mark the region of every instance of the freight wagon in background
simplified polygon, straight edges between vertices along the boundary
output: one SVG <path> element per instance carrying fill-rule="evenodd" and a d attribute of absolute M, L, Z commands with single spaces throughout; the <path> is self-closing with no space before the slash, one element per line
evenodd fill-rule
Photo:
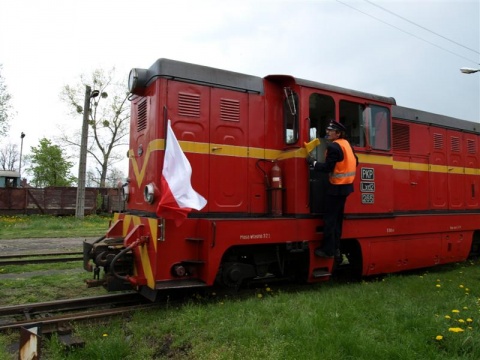
<path fill-rule="evenodd" d="M 470 255 L 478 255 L 480 242 L 479 124 L 395 105 L 395 99 L 283 75 L 270 75 L 263 78 L 161 58 L 148 69 L 134 69 L 130 72 L 131 116 L 129 162 L 129 181 L 123 188 L 127 211 L 115 214 L 115 220 L 105 236 L 92 243 L 84 242 L 84 267 L 99 276 L 101 268 L 106 271 L 102 281 L 109 290 L 132 287 L 153 300 L 159 290 L 168 288 L 210 286 L 216 282 L 229 286 L 238 286 L 246 281 L 279 278 L 295 278 L 312 283 L 329 279 L 332 273 L 343 268 L 360 276 L 394 272 L 464 260 Z M 324 137 L 326 127 L 332 118 L 347 126 L 349 138 L 359 158 L 354 192 L 347 201 L 341 250 L 348 260 L 340 265 L 329 259 L 315 257 L 314 250 L 322 241 L 325 184 L 328 176 L 313 172 L 307 165 L 305 144 Z M 161 180 L 168 120 L 192 168 L 192 186 L 209 201 L 201 211 L 192 211 L 181 225 L 177 226 L 172 218 L 157 216 L 158 202 L 164 191 Z M 320 162 L 324 159 L 326 143 L 323 139 L 311 152 Z"/>
<path fill-rule="evenodd" d="M 49 187 L 43 188 L 21 187 L 13 187 L 9 186 L 4 188 L 0 188 L 0 215 L 37 214 L 45 214 L 61 216 L 75 214 L 77 189 L 76 187 Z M 122 193 L 118 189 L 106 188 L 85 188 L 85 214 L 88 215 L 100 213 L 106 213 L 119 212 L 124 210 L 124 202 Z"/>

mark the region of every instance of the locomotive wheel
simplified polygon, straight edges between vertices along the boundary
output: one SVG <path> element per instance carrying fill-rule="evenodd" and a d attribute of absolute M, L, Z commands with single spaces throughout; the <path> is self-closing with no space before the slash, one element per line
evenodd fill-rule
<path fill-rule="evenodd" d="M 473 236 L 472 243 L 469 255 L 470 258 L 480 257 L 480 233 L 476 232 L 475 232 Z"/>
<path fill-rule="evenodd" d="M 225 263 L 222 267 L 222 274 L 221 278 L 223 285 L 230 287 L 238 287 L 246 279 L 250 278 L 254 278 L 256 275 L 255 269 L 253 265 L 241 263 Z"/>

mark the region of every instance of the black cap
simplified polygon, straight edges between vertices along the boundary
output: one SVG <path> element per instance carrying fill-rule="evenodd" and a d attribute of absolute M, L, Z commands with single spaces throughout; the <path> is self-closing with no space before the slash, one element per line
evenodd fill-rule
<path fill-rule="evenodd" d="M 331 121 L 328 126 L 327 129 L 329 130 L 342 131 L 346 131 L 346 127 L 342 124 L 336 121 Z"/>

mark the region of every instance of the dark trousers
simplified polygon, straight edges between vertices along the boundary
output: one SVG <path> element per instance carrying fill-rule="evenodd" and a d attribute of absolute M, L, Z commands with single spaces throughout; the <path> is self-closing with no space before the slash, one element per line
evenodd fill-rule
<path fill-rule="evenodd" d="M 326 194 L 326 207 L 324 217 L 324 235 L 322 249 L 327 255 L 331 256 L 335 255 L 340 246 L 340 241 L 342 233 L 342 229 L 345 205 L 347 196 L 335 196 Z"/>

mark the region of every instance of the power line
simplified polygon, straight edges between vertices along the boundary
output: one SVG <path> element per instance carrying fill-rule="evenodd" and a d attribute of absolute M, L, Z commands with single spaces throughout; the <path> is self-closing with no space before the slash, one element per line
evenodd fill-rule
<path fill-rule="evenodd" d="M 385 11 L 391 14 L 420 28 L 427 31 L 448 41 L 457 45 L 473 52 L 477 54 L 480 54 L 480 52 L 474 49 L 472 49 L 457 42 L 448 38 L 429 29 L 399 15 L 383 7 L 368 0 L 364 0 L 364 1 Z"/>
<path fill-rule="evenodd" d="M 454 52 L 444 48 L 436 44 L 422 38 L 416 35 L 391 24 L 365 12 L 358 9 L 340 0 L 335 0 L 338 2 L 350 8 L 359 12 L 376 20 L 380 22 L 396 29 L 400 31 L 418 39 L 438 48 L 442 50 L 450 53 L 456 56 L 464 59 L 468 61 L 473 63 L 478 64 L 478 62 L 470 59 L 470 58 L 465 57 Z"/>

